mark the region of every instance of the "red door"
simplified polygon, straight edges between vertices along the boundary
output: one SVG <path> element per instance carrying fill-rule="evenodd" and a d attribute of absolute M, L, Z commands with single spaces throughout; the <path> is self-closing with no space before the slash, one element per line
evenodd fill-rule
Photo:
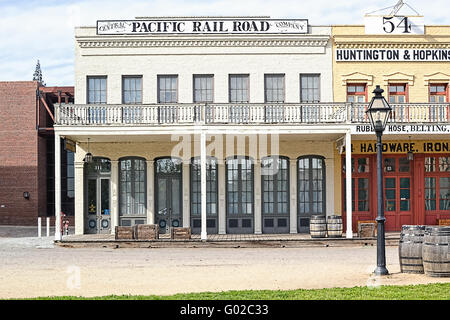
<path fill-rule="evenodd" d="M 411 198 L 413 182 L 412 176 L 412 169 L 413 167 L 410 161 L 405 157 L 387 155 L 383 157 L 384 171 L 384 181 L 383 185 L 384 191 L 384 211 L 386 219 L 386 231 L 400 231 L 403 224 L 404 225 L 409 225 L 413 224 L 413 202 Z"/>

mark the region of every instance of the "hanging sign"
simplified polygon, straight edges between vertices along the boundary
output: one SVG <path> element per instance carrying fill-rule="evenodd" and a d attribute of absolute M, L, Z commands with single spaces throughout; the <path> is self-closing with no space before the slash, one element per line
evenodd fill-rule
<path fill-rule="evenodd" d="M 97 21 L 97 35 L 140 35 L 163 34 L 245 34 L 249 33 L 266 34 L 276 33 L 295 34 L 304 34 L 308 33 L 308 20 L 304 19 L 284 19 L 280 20 L 272 19 L 238 19 L 234 20 L 228 19 L 195 19 L 190 20 L 101 20 Z"/>
<path fill-rule="evenodd" d="M 364 17 L 365 23 L 365 34 L 386 35 L 424 35 L 424 16 L 380 16 L 368 15 Z"/>

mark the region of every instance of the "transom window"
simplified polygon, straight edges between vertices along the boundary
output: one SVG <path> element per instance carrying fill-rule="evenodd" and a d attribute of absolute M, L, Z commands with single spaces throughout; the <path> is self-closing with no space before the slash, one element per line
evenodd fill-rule
<path fill-rule="evenodd" d="M 200 102 L 207 103 L 212 103 L 213 101 L 213 82 L 214 76 L 212 75 L 194 75 L 194 102 L 196 103 Z"/>
<path fill-rule="evenodd" d="M 347 87 L 347 102 L 351 102 L 362 103 L 367 102 L 366 85 L 367 84 L 348 84 Z"/>
<path fill-rule="evenodd" d="M 389 103 L 403 103 L 407 102 L 407 88 L 406 84 L 389 84 L 388 92 L 389 96 Z"/>
<path fill-rule="evenodd" d="M 288 172 L 289 165 L 289 161 L 286 157 L 266 157 L 261 160 L 261 168 L 262 172 L 263 214 L 289 214 L 289 170 Z"/>
<path fill-rule="evenodd" d="M 126 104 L 141 104 L 142 102 L 142 76 L 124 76 L 122 79 L 122 87 L 123 93 L 122 91 L 123 103 Z"/>
<path fill-rule="evenodd" d="M 177 103 L 178 99 L 178 75 L 158 75 L 158 103 Z"/>
<path fill-rule="evenodd" d="M 126 158 L 119 161 L 119 189 L 120 215 L 146 215 L 146 161 L 139 158 Z"/>
<path fill-rule="evenodd" d="M 284 103 L 285 99 L 285 74 L 265 74 L 265 102 L 270 103 Z"/>
<path fill-rule="evenodd" d="M 227 177 L 227 208 L 228 214 L 235 215 L 251 215 L 253 212 L 253 165 L 251 159 L 244 157 L 236 157 L 227 159 L 226 163 Z"/>
<path fill-rule="evenodd" d="M 448 102 L 447 98 L 448 84 L 430 84 L 429 87 L 430 102 L 433 103 L 443 103 Z"/>
<path fill-rule="evenodd" d="M 229 99 L 230 103 L 249 103 L 249 75 L 229 75 Z"/>
<path fill-rule="evenodd" d="M 312 103 L 316 102 L 320 102 L 320 75 L 318 74 L 302 74 L 301 76 L 300 74 L 301 96 L 301 102 L 308 102 Z"/>
<path fill-rule="evenodd" d="M 88 98 L 87 104 L 106 104 L 107 99 L 106 98 L 106 76 L 98 76 L 100 77 L 89 76 L 87 79 L 88 89 L 87 87 Z"/>
<path fill-rule="evenodd" d="M 218 194 L 217 189 L 218 185 L 217 174 L 218 166 L 216 158 L 207 157 L 206 178 L 206 209 L 207 215 L 213 216 L 217 215 L 218 210 L 217 206 L 218 200 Z M 201 165 L 200 158 L 197 157 L 191 160 L 191 214 L 197 216 L 201 215 Z"/>

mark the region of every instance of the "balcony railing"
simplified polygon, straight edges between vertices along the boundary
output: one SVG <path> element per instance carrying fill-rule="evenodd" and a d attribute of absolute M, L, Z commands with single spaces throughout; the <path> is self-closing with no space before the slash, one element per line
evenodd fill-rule
<path fill-rule="evenodd" d="M 189 104 L 157 105 L 121 105 L 91 104 L 87 105 L 63 104 L 56 106 L 56 124 L 61 125 L 126 125 L 205 124 L 317 124 L 328 123 L 332 124 L 353 123 L 367 123 L 366 111 L 368 103 L 314 103 L 312 104 Z M 405 103 L 403 104 L 390 104 L 393 109 L 391 123 L 444 123 L 449 122 L 450 104 L 414 103 Z"/>

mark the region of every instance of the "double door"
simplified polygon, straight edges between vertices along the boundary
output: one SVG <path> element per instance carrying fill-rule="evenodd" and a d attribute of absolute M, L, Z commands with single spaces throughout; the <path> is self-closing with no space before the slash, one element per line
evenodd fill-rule
<path fill-rule="evenodd" d="M 155 223 L 159 225 L 160 229 L 160 233 L 169 233 L 171 227 L 182 227 L 182 204 L 181 181 L 181 175 L 177 174 L 168 175 L 159 174 L 156 178 L 156 200 Z"/>
<path fill-rule="evenodd" d="M 403 157 L 387 156 L 383 158 L 384 166 L 384 179 L 383 183 L 384 195 L 384 213 L 386 220 L 386 231 L 396 231 L 401 230 L 402 225 L 408 225 L 413 224 L 413 202 L 411 198 L 411 192 L 413 183 L 412 174 L 413 167 L 411 164 L 412 162 Z"/>
<path fill-rule="evenodd" d="M 110 198 L 110 178 L 94 177 L 87 177 L 86 205 L 87 204 L 85 219 L 85 233 L 94 234 L 110 234 L 111 232 Z"/>

